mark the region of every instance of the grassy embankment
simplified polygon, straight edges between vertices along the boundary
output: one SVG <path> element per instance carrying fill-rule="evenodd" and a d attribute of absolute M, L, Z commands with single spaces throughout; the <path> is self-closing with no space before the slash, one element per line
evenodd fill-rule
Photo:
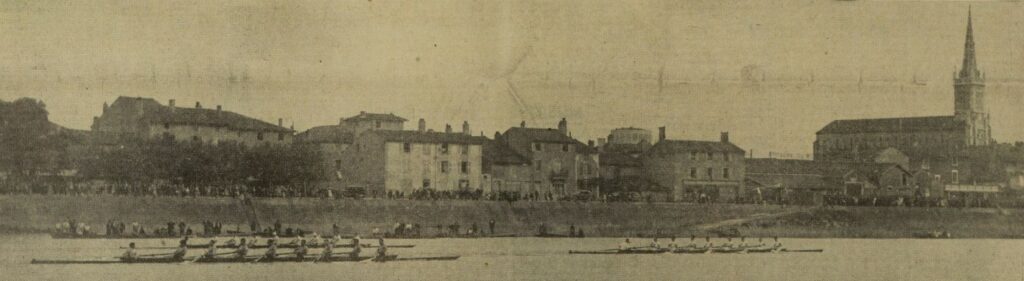
<path fill-rule="evenodd" d="M 857 208 L 824 209 L 818 208 L 740 205 L 693 205 L 685 204 L 538 202 L 518 202 L 514 204 L 480 201 L 333 200 L 272 198 L 256 200 L 255 210 L 263 228 L 279 220 L 286 226 L 328 233 L 335 222 L 347 233 L 368 233 L 374 226 L 386 230 L 396 222 L 417 223 L 423 225 L 427 236 L 435 233 L 437 224 L 459 223 L 463 232 L 476 222 L 483 230 L 491 219 L 496 221 L 498 234 L 533 235 L 541 223 L 547 224 L 553 233 L 566 233 L 570 224 L 583 229 L 588 236 L 633 236 L 654 234 L 687 236 L 732 229 L 749 236 L 816 237 L 911 237 L 913 233 L 923 231 L 946 230 L 958 237 L 1014 237 L 1023 230 L 1024 212 L 1015 210 L 1003 211 L 988 209 Z M 71 218 L 91 224 L 93 229 L 102 231 L 104 223 L 109 219 L 131 222 L 136 221 L 150 230 L 171 221 L 186 221 L 195 231 L 200 229 L 198 222 L 207 220 L 223 222 L 226 230 L 234 230 L 237 224 L 242 231 L 248 231 L 247 207 L 230 198 L 117 197 L 113 196 L 71 197 L 59 196 L 0 196 L 0 230 L 11 232 L 48 231 L 57 222 Z"/>

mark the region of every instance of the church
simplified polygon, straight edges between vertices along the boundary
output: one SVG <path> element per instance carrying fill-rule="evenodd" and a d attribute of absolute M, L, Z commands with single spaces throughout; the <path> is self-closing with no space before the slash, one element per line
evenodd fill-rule
<path fill-rule="evenodd" d="M 987 146 L 993 143 L 988 113 L 985 106 L 985 77 L 977 66 L 972 21 L 969 11 L 962 65 L 958 72 L 954 73 L 954 115 L 919 117 L 871 119 L 834 120 L 816 133 L 816 139 L 814 143 L 814 160 L 819 161 L 842 162 L 887 162 L 894 158 L 893 154 L 901 154 L 910 170 L 929 170 L 933 173 L 941 176 L 947 182 L 958 182 L 957 163 L 969 148 Z"/>

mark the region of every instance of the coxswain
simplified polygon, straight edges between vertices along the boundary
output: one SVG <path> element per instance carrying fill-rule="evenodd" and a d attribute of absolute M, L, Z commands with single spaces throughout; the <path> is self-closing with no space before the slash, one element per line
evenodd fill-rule
<path fill-rule="evenodd" d="M 268 241 L 268 246 L 263 259 L 269 261 L 273 261 L 276 257 L 276 252 L 277 248 L 276 241 L 277 240 L 271 239 L 269 240 Z"/>
<path fill-rule="evenodd" d="M 625 242 L 620 243 L 619 248 L 620 251 L 626 251 L 631 249 L 630 241 L 627 237 L 624 241 Z"/>
<path fill-rule="evenodd" d="M 187 242 L 186 238 L 179 241 L 179 246 L 172 255 L 172 260 L 179 261 L 183 261 L 184 257 L 187 253 L 188 249 Z"/>
<path fill-rule="evenodd" d="M 383 262 L 386 260 L 387 252 L 387 248 L 384 242 L 384 238 L 379 238 L 379 244 L 377 250 L 377 255 L 375 259 L 375 261 L 379 262 Z"/>
<path fill-rule="evenodd" d="M 213 259 L 216 255 L 217 246 L 216 244 L 216 240 L 211 240 L 209 244 L 208 248 L 205 254 L 204 253 L 204 258 L 209 259 Z"/>
<path fill-rule="evenodd" d="M 239 259 L 244 259 L 247 255 L 249 247 L 245 238 L 241 238 L 239 246 L 236 248 L 235 253 L 235 257 Z"/>
<path fill-rule="evenodd" d="M 138 255 L 136 251 L 136 247 L 134 242 L 131 242 L 128 248 L 125 253 L 121 256 L 121 260 L 130 262 L 135 261 L 138 257 Z"/>
<path fill-rule="evenodd" d="M 300 261 L 303 260 L 308 251 L 306 245 L 306 241 L 304 240 L 300 240 L 298 245 L 294 250 L 293 252 L 295 255 Z"/>
<path fill-rule="evenodd" d="M 359 237 L 357 235 L 356 237 L 352 239 L 353 250 L 350 252 L 350 256 L 353 260 L 358 258 L 360 254 L 362 246 L 360 243 Z"/>

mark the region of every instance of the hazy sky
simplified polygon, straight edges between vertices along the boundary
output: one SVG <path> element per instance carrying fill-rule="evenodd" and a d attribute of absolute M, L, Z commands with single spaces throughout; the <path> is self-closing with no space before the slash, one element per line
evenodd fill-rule
<path fill-rule="evenodd" d="M 567 117 L 574 136 L 584 141 L 606 135 L 613 127 L 669 127 L 669 138 L 716 139 L 720 131 L 730 131 L 734 142 L 757 153 L 772 151 L 809 153 L 815 132 L 833 119 L 952 114 L 952 74 L 962 57 L 968 6 L 972 4 L 979 65 L 987 76 L 994 135 L 999 141 L 1024 140 L 1021 126 L 1024 89 L 1024 2 L 738 1 L 350 1 L 0 1 L 0 100 L 32 96 L 46 101 L 53 121 L 72 128 L 86 129 L 103 104 L 121 95 L 152 97 L 163 103 L 174 98 L 180 106 L 192 106 L 197 101 L 270 121 L 283 118 L 299 130 L 335 123 L 360 111 L 393 112 L 414 121 L 423 117 L 434 130 L 469 119 L 473 129 L 490 135 L 526 120 L 530 126 L 554 127 L 560 117 Z"/>

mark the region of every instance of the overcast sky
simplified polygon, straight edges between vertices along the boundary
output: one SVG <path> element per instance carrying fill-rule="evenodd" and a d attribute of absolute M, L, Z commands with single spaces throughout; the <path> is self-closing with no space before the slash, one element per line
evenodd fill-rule
<path fill-rule="evenodd" d="M 350 1 L 0 1 L 0 99 L 9 100 L 27 95 L 46 101 L 53 121 L 71 128 L 87 129 L 103 104 L 121 95 L 152 97 L 163 103 L 175 98 L 180 106 L 193 106 L 196 101 L 270 121 L 283 118 L 299 130 L 335 123 L 360 111 L 391 112 L 414 121 L 424 117 L 434 130 L 469 119 L 474 131 L 492 135 L 524 120 L 531 126 L 554 127 L 560 117 L 567 117 L 574 136 L 584 141 L 605 136 L 613 127 L 668 127 L 669 138 L 716 139 L 721 131 L 730 131 L 733 141 L 757 154 L 769 151 L 810 153 L 815 132 L 833 119 L 952 114 L 952 74 L 962 57 L 968 6 L 972 4 L 979 65 L 987 76 L 994 135 L 999 141 L 1024 140 L 1020 109 L 1024 104 L 1024 4 L 1020 2 L 731 1 Z"/>

